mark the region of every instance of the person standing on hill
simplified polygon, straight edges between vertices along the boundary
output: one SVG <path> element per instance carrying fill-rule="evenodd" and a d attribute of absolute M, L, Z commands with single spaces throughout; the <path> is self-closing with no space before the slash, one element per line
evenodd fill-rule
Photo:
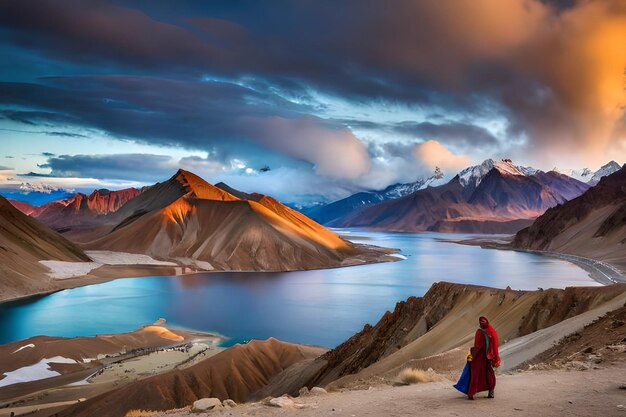
<path fill-rule="evenodd" d="M 474 347 L 471 350 L 472 359 L 471 364 L 470 380 L 467 394 L 469 400 L 473 400 L 476 393 L 483 391 L 488 391 L 488 398 L 494 398 L 494 391 L 496 383 L 496 378 L 494 368 L 500 367 L 500 359 L 498 349 L 498 336 L 495 328 L 491 326 L 487 318 L 480 316 L 479 321 L 480 328 L 475 333 Z"/>

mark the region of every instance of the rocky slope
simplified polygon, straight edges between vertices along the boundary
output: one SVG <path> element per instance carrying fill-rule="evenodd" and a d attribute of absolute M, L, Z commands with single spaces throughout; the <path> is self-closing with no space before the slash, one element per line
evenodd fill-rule
<path fill-rule="evenodd" d="M 292 385 L 277 383 L 285 391 L 295 396 L 300 386 L 353 386 L 357 380 L 379 377 L 393 378 L 403 366 L 412 362 L 448 352 L 460 346 L 471 345 L 479 316 L 484 314 L 497 329 L 500 336 L 501 343 L 549 327 L 597 307 L 619 296 L 626 294 L 626 284 L 603 287 L 552 289 L 542 291 L 516 291 L 441 282 L 434 284 L 423 297 L 413 297 L 397 304 L 394 312 L 387 312 L 375 326 L 367 325 L 359 333 L 304 367 L 288 370 L 276 380 L 290 381 Z M 260 393 L 274 395 L 280 394 L 270 386 Z M 431 361 L 428 365 L 420 364 L 425 368 L 435 365 Z M 464 355 L 464 351 L 460 351 L 460 357 Z"/>
<path fill-rule="evenodd" d="M 380 258 L 381 252 L 374 249 L 354 245 L 325 228 L 268 196 L 254 194 L 254 200 L 242 200 L 227 192 L 208 183 L 194 174 L 180 170 L 168 181 L 155 185 L 121 208 L 115 216 L 128 215 L 105 236 L 84 244 L 88 249 L 107 250 L 145 254 L 161 259 L 186 260 L 190 259 L 207 267 L 225 270 L 277 271 L 311 269 L 360 263 Z"/>
<path fill-rule="evenodd" d="M 513 241 L 513 247 L 567 253 L 606 261 L 619 265 L 626 270 L 626 167 L 608 176 L 603 177 L 598 184 L 577 198 L 548 210 L 529 227 L 518 232 Z"/>
<path fill-rule="evenodd" d="M 528 225 L 532 219 L 540 215 L 547 209 L 577 196 L 589 188 L 587 185 L 564 175 L 553 172 L 547 173 L 513 165 L 510 161 L 495 162 L 489 160 L 478 166 L 469 168 L 445 185 L 425 189 L 401 198 L 372 205 L 356 211 L 340 219 L 330 222 L 329 225 L 339 227 L 366 227 L 396 231 L 429 231 L 475 233 L 513 233 Z"/>
<path fill-rule="evenodd" d="M 0 299 L 8 298 L 23 295 L 48 288 L 50 279 L 46 274 L 48 270 L 37 261 L 44 260 L 75 261 L 90 261 L 80 248 L 46 226 L 19 211 L 4 198 L 0 196 L 0 275 L 1 279 L 0 294 Z"/>

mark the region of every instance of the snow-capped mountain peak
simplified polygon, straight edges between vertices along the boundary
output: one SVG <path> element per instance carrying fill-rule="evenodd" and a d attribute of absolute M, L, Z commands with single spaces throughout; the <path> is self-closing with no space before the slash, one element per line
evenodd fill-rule
<path fill-rule="evenodd" d="M 479 165 L 468 167 L 459 173 L 460 182 L 463 187 L 470 187 L 474 188 L 478 186 L 486 175 L 494 168 L 504 174 L 511 175 L 525 176 L 534 174 L 538 171 L 531 167 L 527 167 L 515 165 L 510 159 L 503 159 L 499 161 L 495 161 L 492 159 L 487 159 Z"/>
<path fill-rule="evenodd" d="M 596 185 L 604 175 L 605 176 L 609 175 L 621 169 L 621 166 L 615 161 L 611 161 L 604 165 L 595 172 L 586 167 L 581 170 L 569 169 L 562 169 L 555 167 L 553 171 L 563 174 L 578 180 L 582 182 L 585 182 L 592 186 Z"/>
<path fill-rule="evenodd" d="M 604 165 L 594 173 L 588 183 L 593 186 L 599 183 L 600 179 L 605 176 L 609 175 L 621 169 L 621 166 L 615 161 L 613 160 L 608 163 Z"/>
<path fill-rule="evenodd" d="M 582 182 L 588 182 L 591 177 L 595 173 L 588 168 L 583 168 L 582 170 L 566 169 L 562 169 L 557 167 L 553 167 L 552 171 L 571 177 L 578 180 Z"/>
<path fill-rule="evenodd" d="M 431 176 L 427 178 L 423 178 L 411 183 L 400 183 L 391 185 L 379 193 L 383 200 L 394 199 L 399 198 L 429 187 L 433 187 L 445 184 L 444 174 L 438 166 L 436 168 Z"/>

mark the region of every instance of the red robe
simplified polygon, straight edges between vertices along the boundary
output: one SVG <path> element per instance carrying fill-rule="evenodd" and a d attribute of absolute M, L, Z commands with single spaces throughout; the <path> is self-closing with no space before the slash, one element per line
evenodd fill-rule
<path fill-rule="evenodd" d="M 470 364 L 471 373 L 470 374 L 470 381 L 467 395 L 472 396 L 478 392 L 491 390 L 495 389 L 496 381 L 494 366 L 499 366 L 500 360 L 498 350 L 498 338 L 495 329 L 487 322 L 486 327 L 476 330 L 474 345 L 472 362 Z M 485 337 L 486 332 L 489 343 L 487 347 L 487 341 Z"/>

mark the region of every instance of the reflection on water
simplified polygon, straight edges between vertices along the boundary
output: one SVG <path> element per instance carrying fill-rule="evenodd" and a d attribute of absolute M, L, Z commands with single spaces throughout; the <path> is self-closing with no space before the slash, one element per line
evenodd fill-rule
<path fill-rule="evenodd" d="M 357 240 L 357 235 L 368 239 L 367 243 L 398 248 L 407 259 L 399 262 L 334 269 L 281 273 L 210 273 L 173 277 L 149 277 L 124 279 L 69 290 L 20 302 L 0 305 L 0 344 L 36 335 L 65 336 L 90 335 L 130 331 L 164 316 L 170 326 L 216 332 L 240 340 L 255 338 L 264 339 L 271 336 L 287 341 L 332 347 L 350 337 L 367 323 L 375 323 L 386 310 L 393 309 L 396 302 L 414 295 L 423 295 L 433 282 L 445 281 L 520 289 L 530 289 L 579 285 L 598 285 L 582 270 L 567 262 L 526 253 L 492 250 L 437 241 L 441 237 L 450 238 L 456 236 L 433 234 L 402 234 L 353 231 L 349 238 Z"/>

